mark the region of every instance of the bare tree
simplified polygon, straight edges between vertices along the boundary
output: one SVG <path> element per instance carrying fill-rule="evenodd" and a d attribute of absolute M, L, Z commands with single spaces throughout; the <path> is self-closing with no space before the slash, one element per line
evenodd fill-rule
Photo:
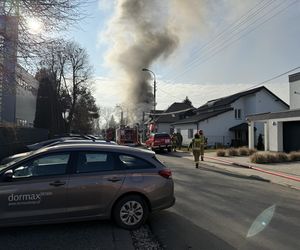
<path fill-rule="evenodd" d="M 47 68 L 51 73 L 54 79 L 56 79 L 55 83 L 53 87 L 61 100 L 61 108 L 64 114 L 66 121 L 67 129 L 68 133 L 72 128 L 74 115 L 80 107 L 77 107 L 80 96 L 85 92 L 86 93 L 92 84 L 92 69 L 89 63 L 89 58 L 87 52 L 76 43 L 62 40 L 58 40 L 46 47 L 43 52 L 44 54 L 43 59 L 40 63 L 42 68 Z"/>
<path fill-rule="evenodd" d="M 111 116 L 113 112 L 113 108 L 109 107 L 100 107 L 100 118 L 104 124 L 104 128 L 109 128 L 109 122 L 111 118 Z"/>
<path fill-rule="evenodd" d="M 72 0 L 1 0 L 0 7 L 0 17 L 11 18 L 15 17 L 17 21 L 17 29 L 9 32 L 17 32 L 18 55 L 19 59 L 25 60 L 27 62 L 35 59 L 45 45 L 52 42 L 55 36 L 57 37 L 58 32 L 67 30 L 70 26 L 75 24 L 87 16 L 86 8 L 90 3 L 90 1 Z M 37 34 L 33 34 L 28 27 L 32 19 L 42 24 L 43 26 L 43 32 Z"/>

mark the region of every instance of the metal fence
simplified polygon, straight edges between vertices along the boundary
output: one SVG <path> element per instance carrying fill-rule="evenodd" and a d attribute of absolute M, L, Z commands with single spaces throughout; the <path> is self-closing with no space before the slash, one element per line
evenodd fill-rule
<path fill-rule="evenodd" d="M 44 129 L 30 128 L 19 127 L 9 126 L 2 126 L 4 127 L 0 127 L 0 160 L 7 156 L 15 154 L 26 151 L 26 145 L 38 142 L 44 140 L 48 139 L 48 130 Z"/>

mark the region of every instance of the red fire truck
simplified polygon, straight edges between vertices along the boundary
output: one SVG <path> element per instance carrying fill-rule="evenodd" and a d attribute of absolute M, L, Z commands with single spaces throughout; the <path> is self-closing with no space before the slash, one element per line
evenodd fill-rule
<path fill-rule="evenodd" d="M 139 140 L 138 129 L 137 127 L 130 128 L 132 127 L 121 126 L 120 128 L 116 129 L 116 142 L 121 145 L 133 146 L 137 146 L 139 144 Z"/>

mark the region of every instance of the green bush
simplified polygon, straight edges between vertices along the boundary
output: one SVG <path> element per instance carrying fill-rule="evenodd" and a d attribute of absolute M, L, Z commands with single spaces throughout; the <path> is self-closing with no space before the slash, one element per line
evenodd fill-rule
<path fill-rule="evenodd" d="M 229 148 L 227 151 L 229 156 L 239 156 L 239 152 L 238 149 L 234 148 Z"/>
<path fill-rule="evenodd" d="M 223 149 L 219 149 L 218 151 L 217 149 L 216 155 L 219 157 L 225 157 L 226 155 L 226 151 Z"/>

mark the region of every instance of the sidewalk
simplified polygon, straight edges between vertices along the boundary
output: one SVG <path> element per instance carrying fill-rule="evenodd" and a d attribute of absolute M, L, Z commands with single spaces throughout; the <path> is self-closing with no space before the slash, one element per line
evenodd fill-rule
<path fill-rule="evenodd" d="M 240 174 L 253 177 L 260 178 L 278 184 L 286 186 L 300 190 L 300 162 L 287 163 L 265 164 L 254 164 L 250 162 L 249 157 L 217 157 L 215 152 L 205 153 L 204 164 L 211 166 L 234 173 Z M 191 152 L 178 151 L 177 155 L 184 158 L 188 159 L 193 160 L 193 156 Z"/>

